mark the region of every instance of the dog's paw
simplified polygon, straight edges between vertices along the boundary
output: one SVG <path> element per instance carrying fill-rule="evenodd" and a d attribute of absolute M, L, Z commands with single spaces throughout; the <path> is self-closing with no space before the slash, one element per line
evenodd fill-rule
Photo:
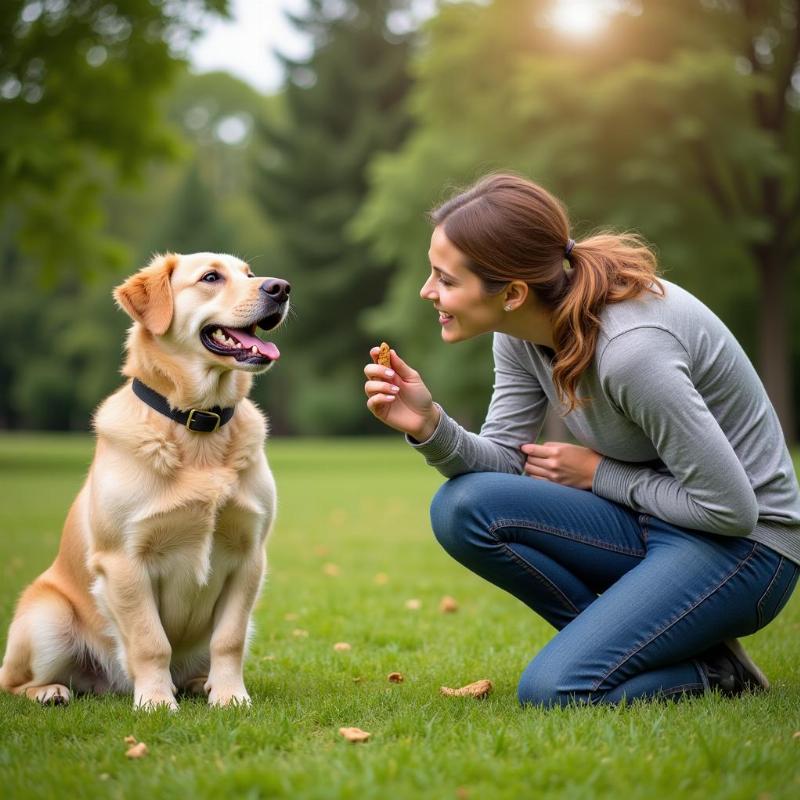
<path fill-rule="evenodd" d="M 165 707 L 174 712 L 178 711 L 179 707 L 173 695 L 170 692 L 155 690 L 150 691 L 136 692 L 134 702 L 134 710 L 153 711 Z"/>
<path fill-rule="evenodd" d="M 176 444 L 161 434 L 154 433 L 140 441 L 137 447 L 138 455 L 148 462 L 159 474 L 169 475 L 175 472 L 181 465 L 181 459 L 179 450 Z"/>
<path fill-rule="evenodd" d="M 251 699 L 244 686 L 237 688 L 224 689 L 219 690 L 214 687 L 211 687 L 208 694 L 208 702 L 211 707 L 221 707 L 234 706 L 249 707 L 252 703 Z"/>
<path fill-rule="evenodd" d="M 71 696 L 69 689 L 66 686 L 58 684 L 44 685 L 46 686 L 32 687 L 26 690 L 26 694 L 29 698 L 34 699 L 44 705 L 50 705 L 55 706 L 62 705 L 66 705 L 70 702 Z"/>

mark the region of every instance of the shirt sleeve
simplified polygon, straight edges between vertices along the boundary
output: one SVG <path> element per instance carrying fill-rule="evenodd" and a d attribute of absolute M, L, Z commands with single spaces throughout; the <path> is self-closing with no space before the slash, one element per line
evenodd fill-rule
<path fill-rule="evenodd" d="M 495 381 L 492 396 L 486 418 L 479 435 L 467 431 L 442 410 L 437 428 L 429 439 L 421 443 L 407 437 L 409 443 L 425 456 L 427 463 L 449 478 L 467 472 L 501 472 L 521 474 L 526 456 L 519 450 L 522 444 L 535 441 L 543 423 L 548 401 L 546 395 L 537 378 L 525 368 L 506 337 L 495 334 L 493 346 Z"/>
<path fill-rule="evenodd" d="M 596 471 L 592 488 L 596 494 L 683 527 L 724 535 L 743 536 L 752 532 L 758 517 L 757 500 L 749 479 L 731 444 L 693 382 L 690 356 L 678 339 L 666 329 L 654 328 L 636 328 L 611 339 L 600 357 L 598 370 L 603 391 L 620 412 L 640 427 L 654 445 L 669 474 L 646 467 L 603 457 Z"/>

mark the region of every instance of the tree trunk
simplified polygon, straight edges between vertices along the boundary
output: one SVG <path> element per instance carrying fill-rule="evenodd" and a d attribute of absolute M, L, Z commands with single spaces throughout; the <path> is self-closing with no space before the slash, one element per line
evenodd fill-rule
<path fill-rule="evenodd" d="M 795 415 L 792 395 L 791 364 L 789 342 L 789 330 L 787 314 L 787 283 L 788 269 L 775 247 L 767 246 L 756 252 L 759 280 L 759 371 L 763 382 L 781 423 L 786 441 L 790 444 L 796 440 Z"/>

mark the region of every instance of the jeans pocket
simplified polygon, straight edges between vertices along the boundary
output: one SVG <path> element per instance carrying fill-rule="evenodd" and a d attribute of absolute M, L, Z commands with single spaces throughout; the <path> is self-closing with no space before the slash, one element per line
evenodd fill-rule
<path fill-rule="evenodd" d="M 759 600 L 757 608 L 758 625 L 759 629 L 772 621 L 787 603 L 796 585 L 800 568 L 784 557 L 780 557 L 778 564 L 766 589 Z"/>

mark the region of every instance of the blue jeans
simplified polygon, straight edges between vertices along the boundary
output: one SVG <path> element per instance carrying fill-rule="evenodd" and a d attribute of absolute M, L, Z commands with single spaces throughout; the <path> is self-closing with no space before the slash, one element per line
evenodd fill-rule
<path fill-rule="evenodd" d="M 748 635 L 768 624 L 787 602 L 798 579 L 798 566 L 766 546 L 747 539 L 714 535 L 683 529 L 582 490 L 524 476 L 474 472 L 447 481 L 436 494 L 431 507 L 432 530 L 446 551 L 467 568 L 518 598 L 559 631 L 528 665 L 519 682 L 518 694 L 521 704 L 564 705 L 571 700 L 588 703 L 614 703 L 627 699 L 699 694 L 709 689 L 709 680 L 698 656 L 723 640 Z"/>

